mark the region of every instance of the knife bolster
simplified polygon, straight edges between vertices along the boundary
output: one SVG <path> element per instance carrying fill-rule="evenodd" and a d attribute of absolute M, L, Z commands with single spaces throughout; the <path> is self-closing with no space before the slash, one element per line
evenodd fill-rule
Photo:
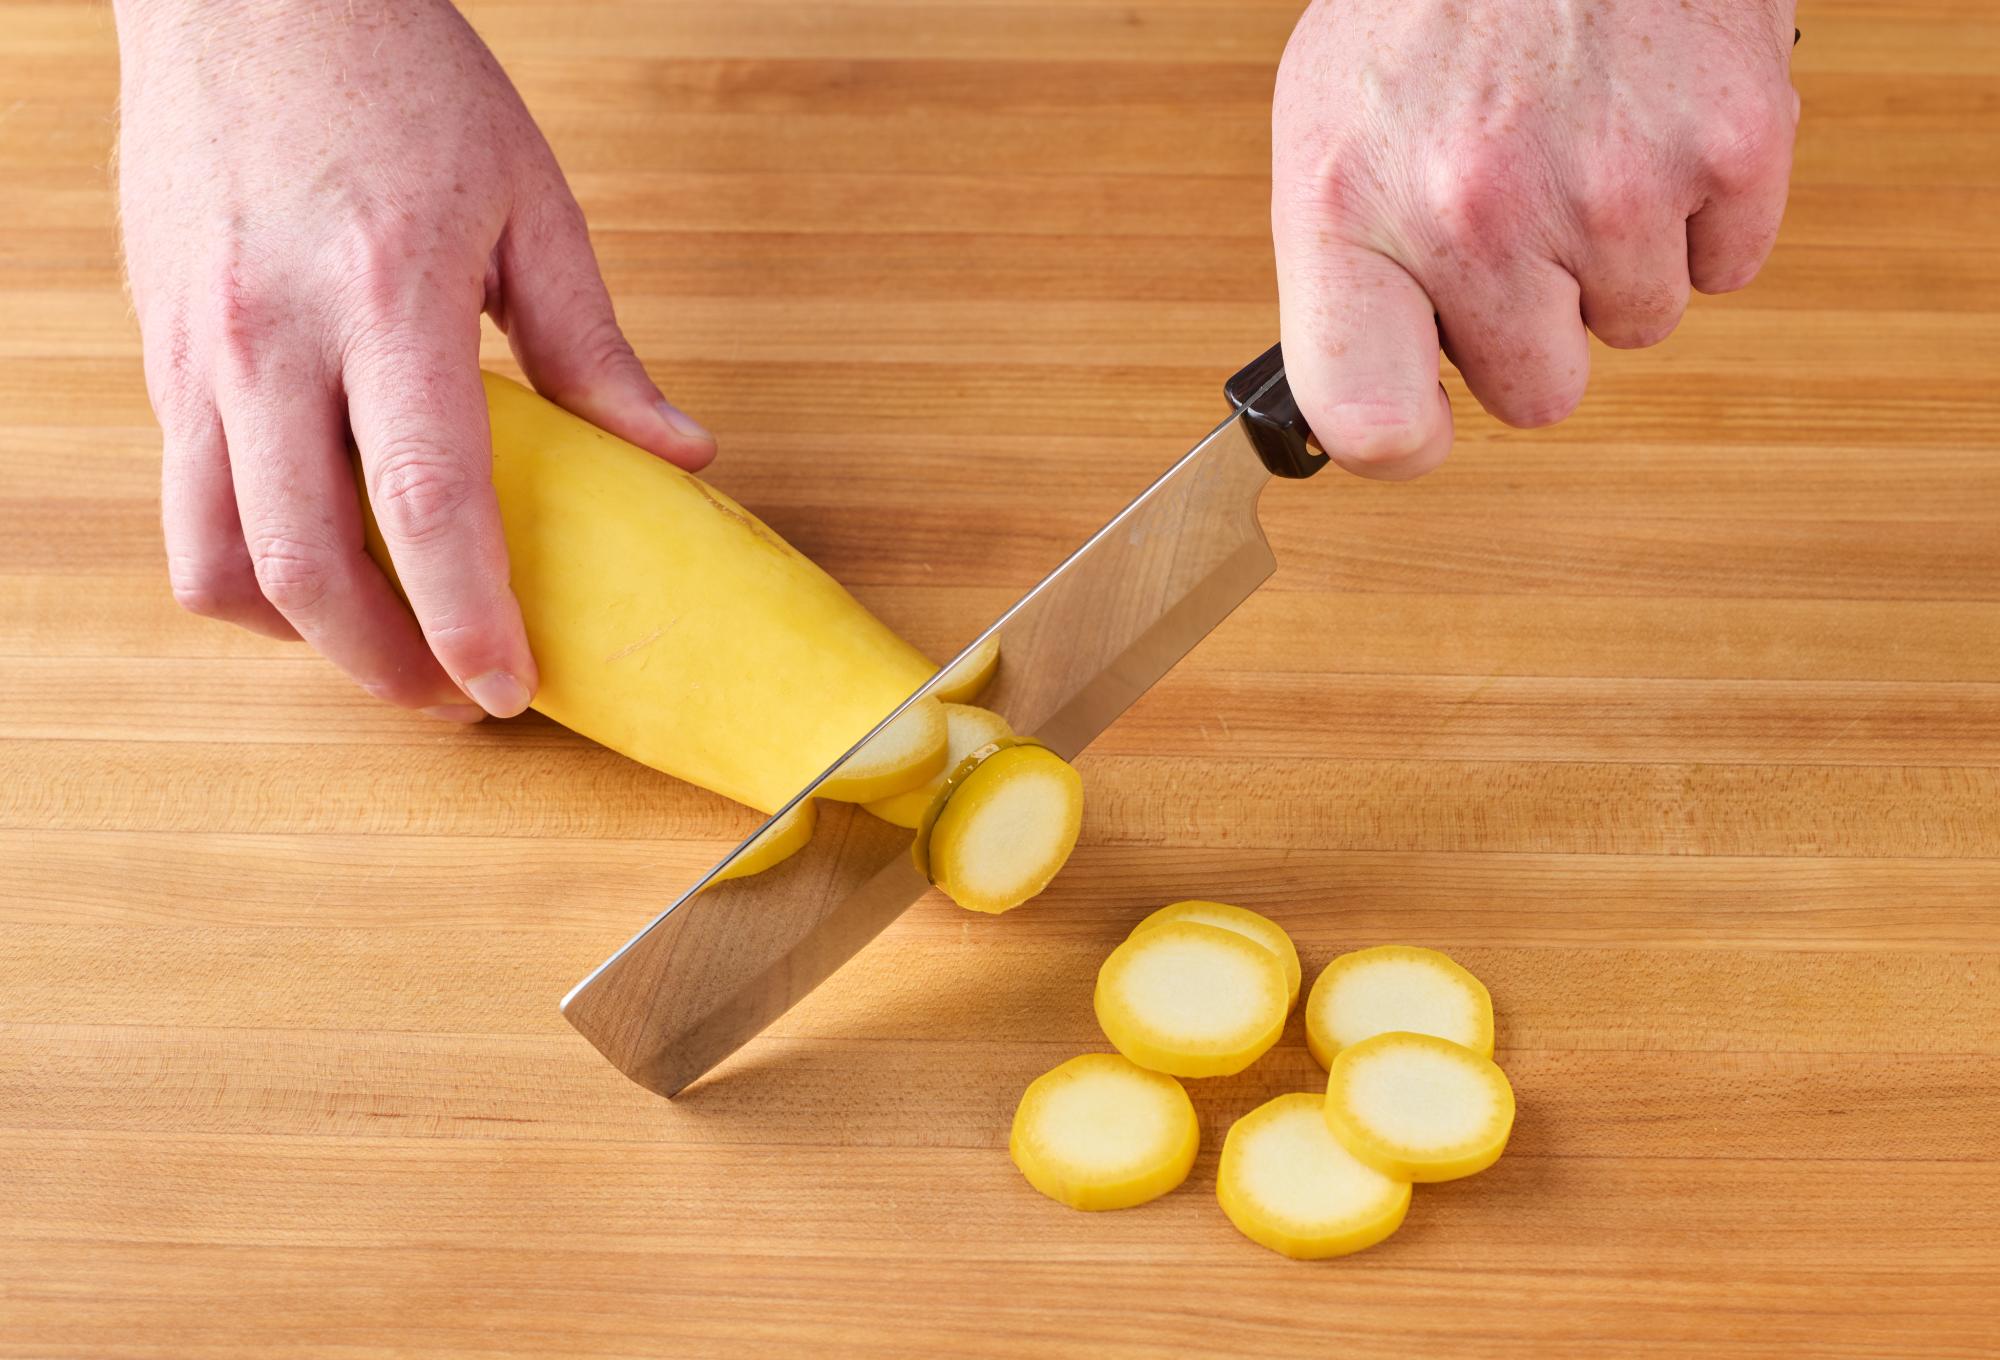
<path fill-rule="evenodd" d="M 1298 479 L 1311 476 L 1325 465 L 1328 457 L 1312 445 L 1313 435 L 1291 392 L 1285 376 L 1281 345 L 1274 345 L 1227 381 L 1225 395 L 1241 411 L 1244 425 L 1265 466 L 1275 476 Z"/>

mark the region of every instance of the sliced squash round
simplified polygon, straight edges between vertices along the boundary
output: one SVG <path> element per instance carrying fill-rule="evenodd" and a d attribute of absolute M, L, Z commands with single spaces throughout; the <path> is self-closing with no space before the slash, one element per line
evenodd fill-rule
<path fill-rule="evenodd" d="M 1395 1232 L 1403 1222 L 1412 1198 L 1411 1186 L 1357 1159 L 1331 1135 L 1323 1116 L 1323 1099 L 1312 1092 L 1281 1095 L 1238 1119 L 1226 1136 L 1217 1177 L 1217 1198 L 1227 1218 L 1251 1240 L 1293 1259 L 1318 1259 L 1348 1254 L 1378 1243 Z"/>
<path fill-rule="evenodd" d="M 1120 1052 L 1141 1066 L 1180 1077 L 1222 1076 L 1241 1071 L 1273 1045 L 1281 1033 L 1288 1010 L 1285 974 L 1281 962 L 1269 948 L 1231 929 L 1186 920 L 1165 922 L 1133 934 L 1107 956 L 1097 980 L 1093 1003 L 1102 1030 Z"/>
<path fill-rule="evenodd" d="M 1008 911 L 1042 892 L 1067 861 L 1080 832 L 1083 798 L 1081 779 L 1073 767 L 1046 746 L 1024 739 L 1003 738 L 975 750 L 949 777 L 920 822 L 911 852 L 919 871 L 963 908 L 992 914 Z"/>
<path fill-rule="evenodd" d="M 1351 952 L 1334 959 L 1318 976 L 1305 1004 L 1308 1049 L 1323 1068 L 1330 1066 L 1340 1049 L 1381 1033 L 1396 1031 L 1437 1035 L 1490 1058 L 1494 1048 L 1493 1004 L 1487 988 L 1467 970 L 1439 951 L 1412 946 L 1386 945 Z"/>
<path fill-rule="evenodd" d="M 1288 989 L 1287 1012 L 1296 1003 L 1302 980 L 1302 971 L 1297 950 L 1288 934 L 1272 920 L 1248 909 L 1224 903 L 1202 900 L 1187 900 L 1170 904 L 1151 913 L 1134 927 L 1134 934 L 1169 921 L 1190 920 L 1231 930 L 1265 946 L 1278 956 L 1284 968 Z"/>
<path fill-rule="evenodd" d="M 1048 1197 L 1076 1209 L 1093 1211 L 1131 1207 L 1161 1196 L 1184 1182 L 1194 1162 L 1199 1142 L 1198 1120 L 1186 1091 L 1172 1077 L 1143 1069 L 1116 1054 L 1087 1054 L 1067 1061 L 1030 1083 L 1017 1107 L 1009 1143 L 1011 1158 L 1031 1184 Z"/>
<path fill-rule="evenodd" d="M 998 634 L 983 639 L 970 651 L 950 665 L 944 676 L 931 692 L 931 696 L 947 703 L 969 703 L 989 684 L 997 670 L 1000 660 L 1000 647 Z"/>
<path fill-rule="evenodd" d="M 1013 735 L 1011 728 L 1005 719 L 989 710 L 965 704 L 947 702 L 942 705 L 948 726 L 948 751 L 944 767 L 924 784 L 888 798 L 865 804 L 869 813 L 892 824 L 914 830 L 920 825 L 924 814 L 943 787 L 950 773 L 974 751 L 985 745 Z"/>
<path fill-rule="evenodd" d="M 925 784 L 946 768 L 949 745 L 948 723 L 942 705 L 928 695 L 913 704 L 851 756 L 815 789 L 816 796 L 847 802 L 871 803 Z"/>
<path fill-rule="evenodd" d="M 1505 1149 L 1515 1118 L 1515 1097 L 1505 1074 L 1488 1057 L 1435 1035 L 1394 1032 L 1374 1036 L 1339 1050 L 1331 1067 L 1323 1118 L 1333 1136 L 1356 1157 L 1392 1177 L 1424 1184 L 1472 1175 L 1496 1162 Z"/>
<path fill-rule="evenodd" d="M 813 799 L 804 799 L 769 824 L 711 882 L 715 883 L 762 873 L 794 854 L 810 842 L 816 823 L 816 805 Z"/>

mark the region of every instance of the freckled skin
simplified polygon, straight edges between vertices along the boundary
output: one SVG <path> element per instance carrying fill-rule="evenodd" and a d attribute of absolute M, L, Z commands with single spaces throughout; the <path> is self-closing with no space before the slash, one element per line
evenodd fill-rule
<path fill-rule="evenodd" d="M 446 0 L 114 0 L 122 57 L 120 187 L 128 269 L 154 407 L 164 429 L 163 520 L 174 593 L 188 609 L 314 645 L 375 695 L 461 720 L 525 706 L 536 675 L 507 582 L 476 363 L 480 311 L 502 326 L 533 383 L 557 402 L 684 467 L 706 462 L 714 442 L 661 399 L 618 330 L 577 208 L 545 142 L 495 61 Z M 1316 0 L 1300 20 L 1281 67 L 1274 111 L 1273 217 L 1288 371 L 1303 409 L 1335 460 L 1374 477 L 1413 477 L 1446 456 L 1452 419 L 1435 380 L 1442 351 L 1494 415 L 1519 426 L 1557 421 L 1581 399 L 1588 368 L 1586 325 L 1608 343 L 1639 347 L 1665 338 L 1693 288 L 1716 292 L 1748 283 L 1777 234 L 1797 106 L 1788 82 L 1793 0 Z M 360 514 L 345 448 L 357 444 L 372 504 L 409 597 L 408 610 L 360 550 Z"/>
<path fill-rule="evenodd" d="M 1280 69 L 1273 119 L 1273 217 L 1288 373 L 1303 410 L 1333 457 L 1356 472 L 1390 479 L 1417 475 L 1441 462 L 1451 443 L 1450 412 L 1435 381 L 1441 349 L 1490 413 L 1520 427 L 1561 420 L 1581 400 L 1588 373 L 1588 333 L 1620 348 L 1658 344 L 1676 324 L 1691 290 L 1721 292 L 1747 284 L 1770 248 L 1783 210 L 1798 103 L 1789 82 L 1792 0 L 1534 0 L 1316 0 L 1299 21 Z"/>
<path fill-rule="evenodd" d="M 526 372 L 547 396 L 661 456 L 692 469 L 713 455 L 713 440 L 664 402 L 617 329 L 580 214 L 546 143 L 492 55 L 445 0 L 117 0 L 121 63 L 120 197 L 129 280 L 145 353 L 148 388 L 163 429 L 163 518 L 172 587 L 186 608 L 283 638 L 302 637 L 378 696 L 458 722 L 521 711 L 537 678 L 507 577 L 477 360 L 481 310 L 503 326 Z M 409 606 L 362 552 L 360 508 L 347 448 L 352 437 Z"/>

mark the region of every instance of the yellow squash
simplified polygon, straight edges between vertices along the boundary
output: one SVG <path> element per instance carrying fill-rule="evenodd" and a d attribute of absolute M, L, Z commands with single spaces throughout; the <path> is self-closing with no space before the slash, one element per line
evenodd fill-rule
<path fill-rule="evenodd" d="M 552 719 L 631 758 L 767 813 L 774 812 L 936 672 L 933 664 L 865 609 L 840 584 L 729 497 L 504 378 L 486 373 L 495 483 L 517 596 L 542 679 L 533 706 Z M 856 799 L 878 799 L 929 780 L 943 764 L 947 731 L 941 713 L 921 713 L 897 727 L 929 734 L 903 770 L 868 770 L 851 791 Z M 370 525 L 370 549 L 386 563 L 386 553 Z"/>

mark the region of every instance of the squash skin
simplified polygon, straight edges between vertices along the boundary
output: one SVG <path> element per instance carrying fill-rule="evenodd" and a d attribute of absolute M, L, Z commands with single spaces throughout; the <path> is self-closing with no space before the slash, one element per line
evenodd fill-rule
<path fill-rule="evenodd" d="M 643 764 L 769 814 L 783 805 L 936 673 L 934 664 L 883 624 L 827 574 L 741 506 L 696 477 L 584 421 L 507 378 L 485 372 L 493 452 L 492 475 L 510 559 L 511 581 L 541 677 L 533 709 Z M 371 519 L 367 527 L 369 552 L 388 570 L 388 555 Z M 912 767 L 911 787 L 932 777 L 936 759 Z"/>

